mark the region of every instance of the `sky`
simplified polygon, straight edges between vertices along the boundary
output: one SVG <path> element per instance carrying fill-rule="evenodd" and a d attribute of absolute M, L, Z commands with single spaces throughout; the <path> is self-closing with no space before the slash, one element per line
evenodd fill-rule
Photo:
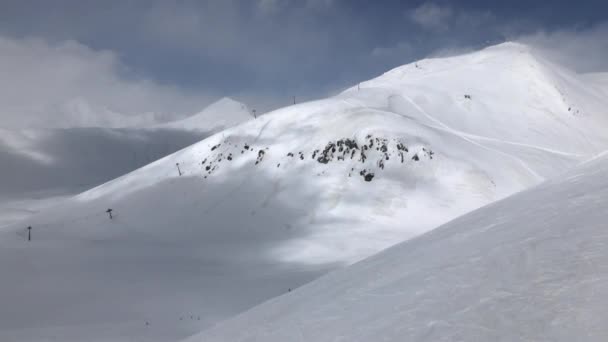
<path fill-rule="evenodd" d="M 376 76 L 394 67 L 427 57 L 452 55 L 511 40 L 524 42 L 544 51 L 557 61 L 579 72 L 608 71 L 608 1 L 512 1 L 454 0 L 450 1 L 282 0 L 206 0 L 196 1 L 112 0 L 104 1 L 82 0 L 1 0 L 0 5 L 0 128 L 61 127 L 133 127 L 171 120 L 194 114 L 217 99 L 227 96 L 245 103 L 259 113 L 290 104 L 294 95 L 298 102 L 325 97 L 359 82 Z"/>

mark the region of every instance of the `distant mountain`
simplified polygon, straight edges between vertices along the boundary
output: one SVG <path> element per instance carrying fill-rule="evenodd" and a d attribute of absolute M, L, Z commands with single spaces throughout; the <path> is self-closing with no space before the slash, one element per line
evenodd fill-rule
<path fill-rule="evenodd" d="M 608 148 L 608 101 L 591 81 L 547 61 L 525 45 L 507 43 L 462 56 L 424 60 L 400 67 L 331 98 L 287 107 L 240 124 L 128 174 L 69 199 L 0 232 L 0 268 L 11 272 L 0 285 L 0 303 L 12 309 L 0 310 L 0 340 L 31 340 L 53 335 L 62 340 L 169 340 L 187 336 L 270 298 L 289 292 L 329 271 L 360 260 L 390 246 L 429 231 L 461 215 L 556 176 Z M 24 236 L 24 227 L 33 226 L 34 241 L 28 244 Z M 510 217 L 510 213 L 495 213 L 497 222 Z M 228 100 L 218 108 L 239 107 Z M 245 120 L 245 108 L 238 117 Z"/>
<path fill-rule="evenodd" d="M 156 126 L 154 127 L 162 128 L 181 129 L 186 130 L 213 131 L 228 128 L 249 120 L 253 118 L 250 110 L 243 104 L 227 97 L 225 97 L 210 105 L 195 115 L 179 120 Z"/>
<path fill-rule="evenodd" d="M 0 130 L 0 197 L 0 229 L 7 223 L 13 222 L 39 211 L 41 204 L 53 203 L 47 198 L 59 196 L 71 196 L 132 171 L 210 136 L 212 132 L 168 129 L 72 128 L 58 129 Z"/>

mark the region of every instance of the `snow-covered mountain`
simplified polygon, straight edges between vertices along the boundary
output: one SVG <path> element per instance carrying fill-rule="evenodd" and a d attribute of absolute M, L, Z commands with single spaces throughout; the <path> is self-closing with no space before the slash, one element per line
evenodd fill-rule
<path fill-rule="evenodd" d="M 72 195 L 115 178 L 183 148 L 226 128 L 248 120 L 252 118 L 246 106 L 229 98 L 223 98 L 208 106 L 199 113 L 184 119 L 163 124 L 149 125 L 156 120 L 139 119 L 135 115 L 130 123 L 127 116 L 122 121 L 127 128 L 92 127 L 95 122 L 110 126 L 110 122 L 119 122 L 113 115 L 101 115 L 110 121 L 104 123 L 93 120 L 95 116 L 92 110 L 85 105 L 82 110 L 65 111 L 69 114 L 84 113 L 77 121 L 88 127 L 77 127 L 54 129 L 0 129 L 0 172 L 3 176 L 0 180 L 0 227 L 21 218 L 27 217 L 56 200 L 55 196 L 65 196 Z"/>
<path fill-rule="evenodd" d="M 47 205 L 55 202 L 58 196 L 72 196 L 134 170 L 210 136 L 212 132 L 168 129 L 123 129 L 101 128 L 68 128 L 60 129 L 0 130 L 0 198 L 0 228 L 9 223 L 31 215 Z"/>
<path fill-rule="evenodd" d="M 9 270 L 11 279 L 0 283 L 0 301 L 12 310 L 0 310 L 0 340 L 36 340 L 53 334 L 63 340 L 168 340 L 187 336 L 275 296 L 283 294 L 335 268 L 353 263 L 396 243 L 415 237 L 463 214 L 555 176 L 606 149 L 608 145 L 608 102 L 595 83 L 544 60 L 524 45 L 508 43 L 463 56 L 419 61 L 396 69 L 328 99 L 286 107 L 224 131 L 140 169 L 66 201 L 0 233 L 0 269 Z M 32 226 L 33 241 L 26 242 L 26 226 Z M 112 208 L 112 219 L 105 211 Z"/>
<path fill-rule="evenodd" d="M 245 104 L 243 104 L 227 97 L 225 97 L 208 106 L 200 112 L 189 117 L 180 120 L 154 126 L 157 128 L 162 128 L 186 130 L 208 131 L 216 131 L 234 126 L 243 122 L 253 119 L 252 113 Z"/>
<path fill-rule="evenodd" d="M 350 267 L 333 273 L 292 292 L 267 302 L 187 341 L 236 341 L 248 342 L 259 341 L 429 341 L 604 341 L 608 339 L 608 237 L 606 233 L 608 188 L 608 158 L 604 155 L 554 180 L 463 216 L 429 233 L 398 245 Z"/>

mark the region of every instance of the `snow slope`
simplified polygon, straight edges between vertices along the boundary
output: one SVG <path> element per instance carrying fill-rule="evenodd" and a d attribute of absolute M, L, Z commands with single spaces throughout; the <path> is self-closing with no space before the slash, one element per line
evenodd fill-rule
<path fill-rule="evenodd" d="M 210 136 L 211 132 L 158 129 L 69 128 L 63 129 L 0 130 L 0 229 L 7 224 L 29 216 L 43 208 L 56 202 L 58 196 L 72 196 L 134 170 Z"/>
<path fill-rule="evenodd" d="M 592 73 L 583 75 L 586 81 L 590 83 L 595 84 L 600 90 L 604 92 L 604 96 L 608 96 L 608 72 L 599 72 L 597 73 Z"/>
<path fill-rule="evenodd" d="M 49 335 L 63 341 L 95 340 L 162 341 L 184 337 L 316 278 L 330 270 L 353 263 L 394 244 L 419 235 L 465 213 L 529 187 L 554 176 L 608 147 L 606 100 L 577 75 L 545 62 L 522 44 L 505 44 L 463 56 L 422 61 L 396 69 L 332 98 L 287 107 L 229 129 L 117 179 L 90 190 L 0 232 L 0 270 L 11 276 L 0 284 L 0 302 L 7 303 L 0 311 L 0 340 L 43 340 Z M 32 226 L 33 241 L 25 242 L 26 226 Z M 113 220 L 104 212 L 112 207 Z"/>
<path fill-rule="evenodd" d="M 0 129 L 0 176 L 0 223 L 0 227 L 6 224 L 28 216 L 53 201 L 53 197 L 72 195 L 120 176 L 185 147 L 223 129 L 251 119 L 249 111 L 245 105 L 228 98 L 222 98 L 209 106 L 199 113 L 185 119 L 168 123 L 128 128 L 85 127 L 54 129 L 22 129 L 16 130 Z"/>
<path fill-rule="evenodd" d="M 245 105 L 227 97 L 225 97 L 208 106 L 200 112 L 184 119 L 154 126 L 160 128 L 188 130 L 211 131 L 216 131 L 234 126 L 241 123 L 252 119 L 251 111 Z"/>
<path fill-rule="evenodd" d="M 269 301 L 187 341 L 217 341 L 420 341 L 607 341 L 608 334 L 608 237 L 606 233 L 608 189 L 608 158 L 604 156 L 588 163 L 556 179 L 463 216 L 422 236 L 398 245 L 350 267 L 333 273 L 290 293 Z"/>

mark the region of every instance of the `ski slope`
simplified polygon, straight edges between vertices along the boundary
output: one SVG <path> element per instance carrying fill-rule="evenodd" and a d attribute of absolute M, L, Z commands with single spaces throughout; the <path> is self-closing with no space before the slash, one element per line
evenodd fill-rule
<path fill-rule="evenodd" d="M 188 342 L 239 341 L 243 342 L 262 341 L 581 341 L 604 341 L 608 339 L 608 237 L 606 233 L 608 188 L 608 158 L 604 155 L 558 178 L 463 216 L 424 235 L 398 245 L 350 267 L 335 272 L 301 288 L 261 305 L 188 340 Z"/>
<path fill-rule="evenodd" d="M 0 287 L 0 340 L 45 341 L 48 335 L 62 341 L 168 341 L 186 337 L 268 299 L 290 291 L 334 269 L 351 264 L 399 242 L 413 238 L 463 214 L 551 178 L 604 150 L 608 146 L 607 103 L 595 85 L 560 67 L 545 61 L 524 45 L 508 43 L 463 56 L 419 61 L 396 69 L 331 98 L 286 107 L 228 129 L 133 172 L 64 201 L 0 232 L 0 269 L 9 275 Z M 26 226 L 32 226 L 33 241 L 26 242 Z M 105 211 L 113 208 L 112 220 Z"/>

